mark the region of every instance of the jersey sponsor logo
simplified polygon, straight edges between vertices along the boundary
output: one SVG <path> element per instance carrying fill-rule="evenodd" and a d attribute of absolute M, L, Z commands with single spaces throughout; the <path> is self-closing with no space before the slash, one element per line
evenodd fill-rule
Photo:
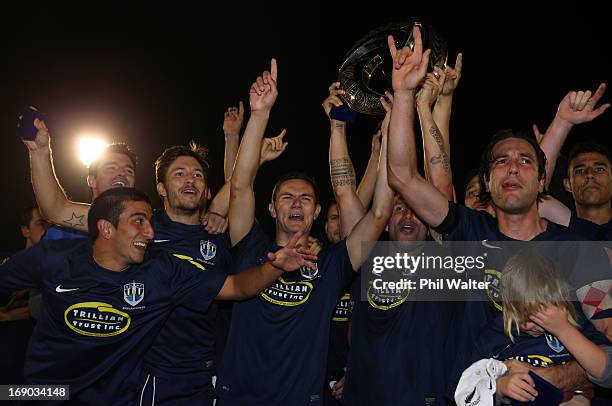
<path fill-rule="evenodd" d="M 501 272 L 491 269 L 487 269 L 484 273 L 484 282 L 487 283 L 487 295 L 494 305 L 498 310 L 502 311 L 501 288 Z"/>
<path fill-rule="evenodd" d="M 319 271 L 317 263 L 313 263 L 314 267 L 315 268 L 312 268 L 308 266 L 304 266 L 300 268 L 300 275 L 304 278 L 310 280 L 314 279 L 318 275 Z"/>
<path fill-rule="evenodd" d="M 134 307 L 140 303 L 144 299 L 145 293 L 145 288 L 144 283 L 137 283 L 133 281 L 124 285 L 124 300 L 130 305 Z"/>
<path fill-rule="evenodd" d="M 274 304 L 289 307 L 302 305 L 304 303 L 308 300 L 313 289 L 313 285 L 311 283 L 304 281 L 290 282 L 286 281 L 281 277 L 271 286 L 259 294 L 264 299 Z"/>
<path fill-rule="evenodd" d="M 344 322 L 348 321 L 348 315 L 351 308 L 351 299 L 349 293 L 344 293 L 336 305 L 334 313 L 332 320 L 338 322 Z"/>
<path fill-rule="evenodd" d="M 369 305 L 379 310 L 389 310 L 400 305 L 406 301 L 410 293 L 410 288 L 407 287 L 402 289 L 400 288 L 395 289 L 383 288 L 378 289 L 374 287 L 371 281 L 366 292 Z"/>
<path fill-rule="evenodd" d="M 525 362 L 535 367 L 547 367 L 558 364 L 550 358 L 546 356 L 540 355 L 528 355 L 526 356 L 516 356 L 508 358 L 513 359 L 521 362 Z"/>
<path fill-rule="evenodd" d="M 200 240 L 200 252 L 204 260 L 208 261 L 215 257 L 217 252 L 217 246 L 213 243 L 207 240 Z"/>
<path fill-rule="evenodd" d="M 565 348 L 557 337 L 547 333 L 545 333 L 546 340 L 549 347 L 550 348 L 557 353 L 558 353 L 562 352 Z"/>
<path fill-rule="evenodd" d="M 128 314 L 114 308 L 109 304 L 101 302 L 83 302 L 72 305 L 65 310 L 64 317 L 65 322 L 70 329 L 81 335 L 97 337 L 108 337 L 117 335 L 126 331 L 130 327 L 131 319 Z"/>
<path fill-rule="evenodd" d="M 79 289 L 80 288 L 63 288 L 62 289 L 61 284 L 57 286 L 55 290 L 57 293 L 61 293 L 75 291 Z"/>

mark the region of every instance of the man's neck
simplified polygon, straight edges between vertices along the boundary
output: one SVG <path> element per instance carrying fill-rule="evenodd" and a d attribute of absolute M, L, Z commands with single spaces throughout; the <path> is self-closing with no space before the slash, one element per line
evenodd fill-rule
<path fill-rule="evenodd" d="M 116 272 L 120 272 L 128 268 L 130 265 L 120 260 L 110 247 L 106 244 L 97 240 L 93 245 L 93 257 L 95 262 L 100 266 L 108 270 Z"/>
<path fill-rule="evenodd" d="M 531 240 L 546 230 L 547 225 L 547 221 L 539 216 L 536 203 L 525 213 L 512 214 L 508 213 L 496 208 L 496 215 L 498 222 L 499 231 L 505 235 L 516 240 L 527 241 Z"/>
<path fill-rule="evenodd" d="M 165 210 L 167 215 L 172 221 L 188 225 L 196 225 L 200 224 L 200 220 L 199 211 L 184 211 L 171 208 L 166 206 Z"/>
<path fill-rule="evenodd" d="M 611 220 L 612 216 L 612 210 L 609 202 L 606 204 L 594 206 L 592 205 L 584 205 L 576 204 L 576 211 L 579 218 L 588 220 L 594 223 L 599 224 L 606 224 Z"/>

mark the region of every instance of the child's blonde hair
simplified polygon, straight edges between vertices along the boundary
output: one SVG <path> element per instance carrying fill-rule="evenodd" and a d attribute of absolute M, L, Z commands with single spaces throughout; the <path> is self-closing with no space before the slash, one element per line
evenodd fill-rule
<path fill-rule="evenodd" d="M 541 309 L 542 305 L 552 305 L 565 308 L 569 322 L 576 327 L 576 310 L 571 302 L 568 286 L 551 261 L 532 249 L 525 249 L 512 256 L 506 263 L 502 272 L 501 285 L 501 296 L 503 303 L 503 321 L 505 334 L 514 342 L 513 330 L 520 334 L 520 325 L 530 321 L 529 317 Z"/>

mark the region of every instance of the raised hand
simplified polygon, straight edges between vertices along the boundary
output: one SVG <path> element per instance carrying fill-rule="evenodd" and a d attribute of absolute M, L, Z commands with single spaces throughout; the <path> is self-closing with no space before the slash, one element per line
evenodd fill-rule
<path fill-rule="evenodd" d="M 557 117 L 572 124 L 578 124 L 591 121 L 601 115 L 610 106 L 609 102 L 595 109 L 598 102 L 605 92 L 606 88 L 606 84 L 602 82 L 594 94 L 589 91 L 571 91 L 564 97 L 559 105 L 557 113 Z"/>
<path fill-rule="evenodd" d="M 441 93 L 445 78 L 445 74 L 440 68 L 436 67 L 434 73 L 427 73 L 424 81 L 419 92 L 417 94 L 417 105 L 431 109 L 437 98 Z"/>
<path fill-rule="evenodd" d="M 258 77 L 251 87 L 250 92 L 250 107 L 252 112 L 269 112 L 272 108 L 278 95 L 277 84 L 277 63 L 274 57 L 271 61 L 271 67 L 270 71 L 264 71 L 262 75 Z"/>
<path fill-rule="evenodd" d="M 34 120 L 34 125 L 37 131 L 36 139 L 32 141 L 30 140 L 23 140 L 24 143 L 28 149 L 28 150 L 33 151 L 42 150 L 40 149 L 48 148 L 50 140 L 49 132 L 46 126 L 44 121 L 36 118 Z"/>
<path fill-rule="evenodd" d="M 288 242 L 286 246 L 274 253 L 273 252 L 267 253 L 267 258 L 274 267 L 285 272 L 289 272 L 297 270 L 304 266 L 306 266 L 314 268 L 314 264 L 310 261 L 317 260 L 316 256 L 311 254 L 309 249 L 301 246 L 297 247 L 296 246 L 302 235 L 302 232 L 297 232 Z"/>
<path fill-rule="evenodd" d="M 455 66 L 451 67 L 447 65 L 444 71 L 445 79 L 441 93 L 442 96 L 448 96 L 452 94 L 458 85 L 461 77 L 462 63 L 462 53 L 458 53 L 456 60 Z"/>
<path fill-rule="evenodd" d="M 284 128 L 280 134 L 275 137 L 269 138 L 264 138 L 262 141 L 260 155 L 260 165 L 264 163 L 275 159 L 279 157 L 285 150 L 288 145 L 288 142 L 284 142 L 283 139 L 286 134 L 286 130 Z"/>
<path fill-rule="evenodd" d="M 412 31 L 414 40 L 414 50 L 406 46 L 399 50 L 396 48 L 393 36 L 388 35 L 388 45 L 393 61 L 392 86 L 395 92 L 400 91 L 412 91 L 419 85 L 426 73 L 429 59 L 430 50 L 422 51 L 422 42 L 420 30 L 417 26 L 414 26 Z"/>
<path fill-rule="evenodd" d="M 217 213 L 209 211 L 204 214 L 201 218 L 201 222 L 204 227 L 209 234 L 220 234 L 226 231 L 228 226 L 228 222 L 227 218 Z"/>
<path fill-rule="evenodd" d="M 224 113 L 223 130 L 225 136 L 234 136 L 239 135 L 243 123 L 244 113 L 244 106 L 242 101 L 239 102 L 239 107 L 229 107 L 227 111 Z"/>
<path fill-rule="evenodd" d="M 546 305 L 541 307 L 539 311 L 530 316 L 530 320 L 536 323 L 550 333 L 556 336 L 562 333 L 566 328 L 571 328 L 571 324 L 569 322 L 566 309 L 562 307 L 551 305 Z"/>
<path fill-rule="evenodd" d="M 329 91 L 329 96 L 323 101 L 322 106 L 324 110 L 327 117 L 331 119 L 329 115 L 331 110 L 332 106 L 340 107 L 343 103 L 338 95 L 345 94 L 344 90 L 340 89 L 340 82 L 333 82 L 328 89 Z"/>

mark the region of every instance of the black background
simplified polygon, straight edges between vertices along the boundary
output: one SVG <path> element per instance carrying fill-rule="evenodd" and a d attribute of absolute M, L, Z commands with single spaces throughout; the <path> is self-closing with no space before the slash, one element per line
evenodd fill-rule
<path fill-rule="evenodd" d="M 90 196 L 85 184 L 86 168 L 77 160 L 76 141 L 82 132 L 94 130 L 105 133 L 107 141 L 127 141 L 139 155 L 137 186 L 155 197 L 153 161 L 167 147 L 194 139 L 210 148 L 211 182 L 215 189 L 222 183 L 223 147 L 222 118 L 226 108 L 242 100 L 248 105 L 248 87 L 275 56 L 279 66 L 279 95 L 267 130 L 268 137 L 287 127 L 289 148 L 281 158 L 261 169 L 256 186 L 259 218 L 269 225 L 266 209 L 273 183 L 281 173 L 291 170 L 306 170 L 317 178 L 325 200 L 330 195 L 327 164 L 329 127 L 320 105 L 346 51 L 367 32 L 384 24 L 415 16 L 437 27 L 448 40 L 451 64 L 459 50 L 464 53 L 464 75 L 456 92 L 451 128 L 452 163 L 457 191 L 463 188 L 463 174 L 474 166 L 490 134 L 503 127 L 528 128 L 536 122 L 544 132 L 563 96 L 571 89 L 595 89 L 600 82 L 610 80 L 610 19 L 601 2 L 575 2 L 571 7 L 555 2 L 518 3 L 429 3 L 423 6 L 391 2 L 259 3 L 247 7 L 237 3 L 191 6 L 186 3 L 97 4 L 2 6 L 0 128 L 3 138 L 0 150 L 2 250 L 14 250 L 23 246 L 17 226 L 20 208 L 34 200 L 29 180 L 27 151 L 15 134 L 16 117 L 25 106 L 34 105 L 49 115 L 57 175 L 72 199 L 87 202 Z M 349 145 L 358 176 L 365 170 L 376 120 L 361 118 L 349 131 Z M 567 145 L 591 137 L 610 145 L 610 111 L 600 118 L 573 130 Z"/>

